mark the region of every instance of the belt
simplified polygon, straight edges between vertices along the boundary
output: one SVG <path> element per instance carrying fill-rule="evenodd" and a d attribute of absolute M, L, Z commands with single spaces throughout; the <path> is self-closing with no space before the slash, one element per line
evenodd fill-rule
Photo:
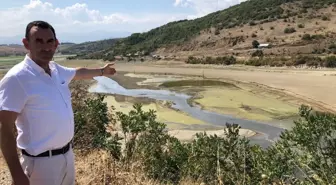
<path fill-rule="evenodd" d="M 53 156 L 67 153 L 69 151 L 71 142 L 68 143 L 68 144 L 61 148 L 60 149 L 50 150 L 47 151 L 39 154 L 35 156 L 30 154 L 24 150 L 22 150 L 22 154 L 23 154 L 30 157 L 49 157 Z"/>

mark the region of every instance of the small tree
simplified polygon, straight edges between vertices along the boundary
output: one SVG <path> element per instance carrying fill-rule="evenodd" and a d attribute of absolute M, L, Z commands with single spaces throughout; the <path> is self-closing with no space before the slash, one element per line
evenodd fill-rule
<path fill-rule="evenodd" d="M 288 33 L 286 34 L 291 33 L 292 33 L 296 32 L 295 28 L 291 27 L 292 28 L 285 28 L 284 33 Z"/>
<path fill-rule="evenodd" d="M 298 27 L 299 28 L 303 28 L 306 27 L 302 24 L 299 24 Z"/>
<path fill-rule="evenodd" d="M 256 57 L 263 58 L 264 55 L 262 50 L 258 50 L 252 53 L 252 57 Z"/>
<path fill-rule="evenodd" d="M 253 48 L 259 48 L 257 47 L 261 44 L 256 40 L 255 39 L 252 43 Z"/>
<path fill-rule="evenodd" d="M 305 34 L 302 36 L 302 40 L 307 40 L 308 41 L 312 40 L 311 35 L 309 34 Z"/>

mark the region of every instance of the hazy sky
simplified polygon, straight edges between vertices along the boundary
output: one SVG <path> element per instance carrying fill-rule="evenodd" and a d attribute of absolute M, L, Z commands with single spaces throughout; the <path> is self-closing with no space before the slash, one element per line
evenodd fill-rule
<path fill-rule="evenodd" d="M 205 15 L 214 11 L 226 8 L 239 3 L 244 0 L 140 0 L 47 0 L 0 0 L 1 5 L 0 8 L 0 38 L 21 37 L 24 35 L 24 30 L 27 23 L 33 20 L 45 20 L 52 24 L 55 28 L 60 40 L 68 40 L 72 37 L 78 37 L 83 36 L 82 40 L 89 40 L 100 39 L 94 37 L 105 37 L 110 34 L 111 37 L 137 32 L 143 32 L 172 21 L 184 19 L 191 19 Z"/>

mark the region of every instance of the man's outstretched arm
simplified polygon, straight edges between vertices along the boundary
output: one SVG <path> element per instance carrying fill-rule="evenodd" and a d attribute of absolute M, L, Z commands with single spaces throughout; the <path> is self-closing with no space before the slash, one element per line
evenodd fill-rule
<path fill-rule="evenodd" d="M 13 180 L 15 185 L 17 184 L 24 185 L 29 185 L 29 181 L 22 168 L 19 160 L 17 152 L 16 141 L 13 133 L 15 122 L 16 119 L 18 114 L 16 112 L 8 111 L 0 111 L 0 138 L 1 150 L 3 154 L 5 160 L 8 166 Z"/>
<path fill-rule="evenodd" d="M 75 80 L 92 79 L 93 77 L 100 76 L 111 76 L 115 74 L 116 72 L 115 68 L 114 67 L 114 63 L 109 63 L 104 66 L 105 67 L 99 68 L 83 68 L 85 67 L 78 68 L 76 69 L 76 73 L 74 77 L 74 81 Z"/>

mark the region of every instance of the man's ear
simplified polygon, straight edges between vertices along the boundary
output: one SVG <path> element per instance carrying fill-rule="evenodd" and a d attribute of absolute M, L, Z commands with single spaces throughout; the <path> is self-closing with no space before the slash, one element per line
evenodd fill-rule
<path fill-rule="evenodd" d="M 29 50 L 29 43 L 27 38 L 23 38 L 22 41 L 23 44 L 26 49 Z"/>
<path fill-rule="evenodd" d="M 55 44 L 55 48 L 57 48 L 59 46 L 59 42 L 57 38 Z"/>

